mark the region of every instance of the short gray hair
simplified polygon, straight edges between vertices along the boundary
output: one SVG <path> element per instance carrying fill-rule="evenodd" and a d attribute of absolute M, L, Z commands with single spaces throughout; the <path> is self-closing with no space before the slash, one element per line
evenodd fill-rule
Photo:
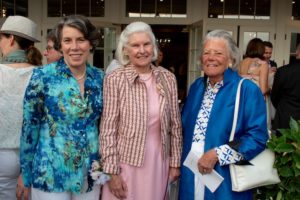
<path fill-rule="evenodd" d="M 88 40 L 90 43 L 92 47 L 92 52 L 94 51 L 100 40 L 100 34 L 96 28 L 86 17 L 79 15 L 70 15 L 62 18 L 55 27 L 53 31 L 57 40 L 55 42 L 54 40 L 54 45 L 55 49 L 59 50 L 61 47 L 62 31 L 65 26 L 71 27 L 76 29 L 81 32 L 84 36 L 84 38 Z"/>
<path fill-rule="evenodd" d="M 232 61 L 232 66 L 231 68 L 235 70 L 238 69 L 239 64 L 241 59 L 240 54 L 239 48 L 237 47 L 236 43 L 233 39 L 230 33 L 227 32 L 229 31 L 221 30 L 213 30 L 206 35 L 203 41 L 203 45 L 202 46 L 209 40 L 214 39 L 221 39 L 225 41 L 226 42 L 229 53 L 229 55 Z M 201 50 L 201 56 L 203 52 L 203 47 Z"/>
<path fill-rule="evenodd" d="M 126 26 L 126 27 L 122 32 L 120 36 L 116 51 L 116 57 L 119 62 L 123 65 L 127 65 L 130 62 L 128 56 L 125 55 L 123 49 L 124 51 L 124 47 L 128 44 L 128 40 L 130 36 L 134 33 L 140 33 L 138 32 L 146 33 L 148 34 L 151 40 L 151 42 L 154 48 L 152 49 L 154 49 L 152 61 L 155 61 L 157 58 L 158 52 L 158 48 L 157 46 L 155 37 L 150 26 L 147 24 L 143 22 L 133 22 Z"/>

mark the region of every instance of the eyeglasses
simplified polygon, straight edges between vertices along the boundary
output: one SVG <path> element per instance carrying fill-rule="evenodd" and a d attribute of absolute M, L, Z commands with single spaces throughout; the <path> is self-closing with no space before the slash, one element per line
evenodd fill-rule
<path fill-rule="evenodd" d="M 46 49 L 46 51 L 50 51 L 50 50 L 54 49 L 54 47 L 48 46 L 44 49 Z"/>

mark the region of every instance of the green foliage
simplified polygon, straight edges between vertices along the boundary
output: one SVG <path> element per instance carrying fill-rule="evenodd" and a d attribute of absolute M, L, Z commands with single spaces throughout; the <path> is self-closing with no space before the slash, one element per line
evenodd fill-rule
<path fill-rule="evenodd" d="M 274 166 L 277 168 L 281 181 L 279 184 L 266 186 L 266 187 L 259 188 L 259 192 L 255 198 L 262 200 L 270 199 L 275 200 L 300 200 L 300 121 L 292 119 L 290 121 L 290 129 L 279 129 L 280 135 L 272 135 L 272 136 L 267 145 L 268 148 L 274 151 L 276 155 L 275 162 Z"/>

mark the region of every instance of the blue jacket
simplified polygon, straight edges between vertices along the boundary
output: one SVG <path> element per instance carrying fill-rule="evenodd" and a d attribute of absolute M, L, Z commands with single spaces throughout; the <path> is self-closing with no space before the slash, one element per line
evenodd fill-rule
<path fill-rule="evenodd" d="M 102 85 L 104 73 L 100 70 L 87 64 L 84 97 L 81 96 L 78 83 L 65 63 L 63 58 L 58 61 L 34 70 L 25 94 L 24 101 L 24 116 L 20 146 L 20 158 L 23 180 L 25 186 L 30 187 L 31 186 L 47 192 L 65 192 L 79 193 L 84 192 L 88 189 L 83 187 L 84 177 L 87 176 L 93 160 L 99 160 L 98 152 L 99 146 L 98 138 L 99 132 L 99 122 L 102 110 L 103 99 L 102 96 Z M 89 190 L 92 185 L 91 179 L 89 179 Z"/>
<path fill-rule="evenodd" d="M 245 80 L 242 85 L 241 92 L 239 112 L 235 137 L 240 143 L 238 150 L 246 160 L 250 160 L 265 149 L 265 145 L 268 138 L 267 130 L 266 111 L 266 105 L 262 94 L 259 88 L 249 80 Z M 236 93 L 238 84 L 241 77 L 235 72 L 229 68 L 225 71 L 223 80 L 224 84 L 220 89 L 215 99 L 211 112 L 206 134 L 204 152 L 224 144 L 228 143 L 232 125 Z M 202 99 L 205 89 L 204 79 L 199 77 L 192 85 L 182 112 L 183 134 L 183 147 L 182 164 L 191 148 L 196 119 L 201 105 Z M 224 179 L 219 188 L 212 194 L 206 187 L 204 197 L 208 200 L 239 200 L 252 200 L 252 196 L 251 191 L 239 192 L 232 192 L 231 187 L 229 165 L 221 166 L 217 163 L 215 169 Z M 194 175 L 189 169 L 182 165 L 181 170 L 180 189 L 179 196 L 180 200 L 194 200 Z"/>

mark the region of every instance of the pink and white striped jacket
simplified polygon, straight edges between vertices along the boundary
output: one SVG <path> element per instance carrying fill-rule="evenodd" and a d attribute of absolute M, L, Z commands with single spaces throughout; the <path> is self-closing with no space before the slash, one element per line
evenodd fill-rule
<path fill-rule="evenodd" d="M 148 118 L 147 109 L 147 93 L 146 88 L 143 82 L 139 80 L 139 76 L 133 66 L 128 65 L 120 68 L 107 75 L 104 80 L 104 101 L 100 129 L 100 152 L 102 159 L 104 172 L 112 174 L 120 174 L 119 163 L 124 163 L 138 167 L 143 165 L 145 150 L 145 144 Z M 179 167 L 182 150 L 182 133 L 181 120 L 178 103 L 177 85 L 175 76 L 167 70 L 161 67 L 151 66 L 156 82 L 159 95 L 160 111 L 161 135 L 163 153 L 164 159 L 170 157 L 170 167 Z"/>

